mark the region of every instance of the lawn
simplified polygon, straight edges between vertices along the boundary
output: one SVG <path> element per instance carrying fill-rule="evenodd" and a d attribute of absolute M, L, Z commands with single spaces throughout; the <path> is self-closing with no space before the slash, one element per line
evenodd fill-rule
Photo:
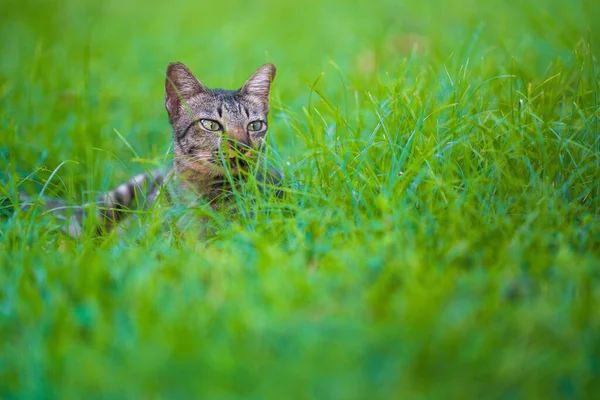
<path fill-rule="evenodd" d="M 600 2 L 589 0 L 456 0 L 346 0 L 181 2 L 177 1 L 2 0 L 0 8 L 0 398 L 56 398 L 359 399 L 404 398 L 509 399 L 594 398 L 600 391 Z M 256 68 L 267 61 L 276 64 L 266 156 L 283 172 L 282 197 L 259 193 L 252 181 L 235 195 L 241 212 L 231 217 L 202 208 L 190 210 L 157 206 L 138 215 L 125 233 L 97 236 L 91 225 L 77 241 L 62 233 L 60 222 L 41 207 L 16 213 L 18 191 L 84 203 L 140 172 L 170 162 L 171 134 L 164 105 L 164 73 L 171 61 L 185 62 L 208 87 L 238 88 Z M 203 214 L 213 232 L 201 240 L 195 226 L 176 230 L 169 221 L 188 212 Z"/>

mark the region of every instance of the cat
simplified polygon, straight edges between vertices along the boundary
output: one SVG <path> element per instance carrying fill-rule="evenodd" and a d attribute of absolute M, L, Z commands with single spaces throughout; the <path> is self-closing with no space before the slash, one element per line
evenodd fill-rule
<path fill-rule="evenodd" d="M 270 87 L 277 71 L 273 64 L 266 64 L 257 69 L 239 90 L 208 89 L 183 63 L 176 62 L 168 65 L 165 82 L 165 105 L 173 137 L 173 166 L 167 169 L 151 171 L 140 174 L 101 196 L 95 203 L 97 227 L 98 233 L 109 232 L 130 214 L 130 210 L 151 207 L 163 191 L 168 202 L 176 201 L 190 203 L 200 200 L 215 209 L 221 209 L 232 193 L 235 182 L 243 182 L 249 171 L 251 165 L 255 164 L 262 148 L 267 129 Z M 79 207 L 67 207 L 63 200 L 47 199 L 43 207 L 65 220 L 64 231 L 73 237 L 80 237 L 89 204 Z M 277 170 L 264 166 L 263 183 L 276 186 L 282 177 Z M 25 200 L 23 209 L 29 209 L 34 203 Z"/>

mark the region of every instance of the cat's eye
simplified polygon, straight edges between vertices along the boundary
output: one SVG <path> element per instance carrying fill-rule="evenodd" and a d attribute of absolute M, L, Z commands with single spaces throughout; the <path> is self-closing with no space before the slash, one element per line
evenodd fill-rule
<path fill-rule="evenodd" d="M 248 131 L 257 132 L 255 131 L 260 131 L 263 127 L 263 122 L 258 120 L 256 121 L 254 121 L 248 124 Z"/>
<path fill-rule="evenodd" d="M 217 131 L 221 130 L 221 125 L 217 122 L 212 120 L 206 119 L 202 119 L 199 121 L 203 128 L 209 131 Z"/>

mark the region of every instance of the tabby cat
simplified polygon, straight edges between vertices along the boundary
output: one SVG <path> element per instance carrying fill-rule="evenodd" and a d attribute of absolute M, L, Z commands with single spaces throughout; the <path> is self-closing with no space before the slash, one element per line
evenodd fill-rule
<path fill-rule="evenodd" d="M 96 203 L 98 231 L 103 232 L 109 231 L 128 215 L 128 210 L 152 206 L 163 190 L 167 201 L 188 201 L 200 200 L 209 204 L 216 209 L 221 208 L 233 190 L 232 183 L 244 180 L 252 163 L 256 160 L 266 135 L 270 87 L 277 71 L 273 64 L 264 64 L 249 78 L 239 90 L 210 89 L 204 86 L 183 63 L 171 63 L 167 68 L 165 84 L 165 105 L 172 128 L 174 156 L 173 166 L 166 170 L 158 170 L 136 176 L 100 197 Z M 82 223 L 90 204 L 74 208 L 65 206 L 65 201 L 45 200 L 45 208 L 56 211 L 68 209 L 68 215 L 63 211 L 56 213 L 60 218 L 69 218 L 64 229 L 72 236 L 78 237 L 82 230 Z M 263 166 L 268 184 L 276 184 L 280 177 L 277 171 Z M 33 204 L 25 202 L 25 208 Z"/>

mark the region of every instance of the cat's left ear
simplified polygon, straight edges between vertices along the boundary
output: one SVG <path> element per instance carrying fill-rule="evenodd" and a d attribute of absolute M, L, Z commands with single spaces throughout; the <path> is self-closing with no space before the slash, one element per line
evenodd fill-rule
<path fill-rule="evenodd" d="M 259 98 L 267 104 L 268 104 L 268 100 L 271 83 L 275 77 L 276 73 L 276 68 L 274 64 L 269 63 L 260 67 L 245 83 L 240 90 L 241 95 L 255 96 Z"/>

